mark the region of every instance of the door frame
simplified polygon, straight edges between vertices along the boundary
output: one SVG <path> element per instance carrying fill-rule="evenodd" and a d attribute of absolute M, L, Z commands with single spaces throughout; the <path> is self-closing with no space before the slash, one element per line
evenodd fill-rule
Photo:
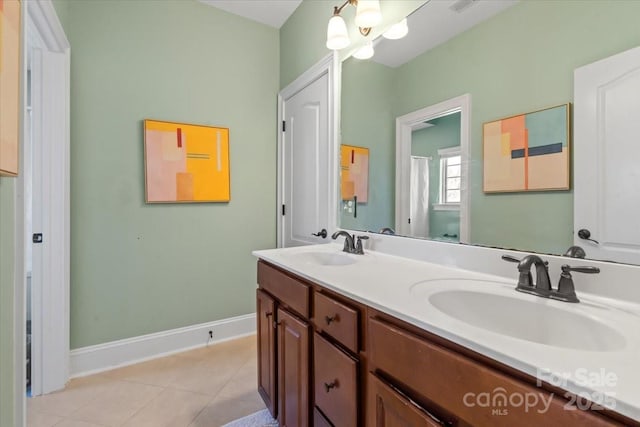
<path fill-rule="evenodd" d="M 418 124 L 459 111 L 461 115 L 461 124 L 460 145 L 463 177 L 461 181 L 460 226 L 460 243 L 470 243 L 470 199 L 469 178 L 470 146 L 471 94 L 465 94 L 421 109 L 396 118 L 396 188 L 395 225 L 397 234 L 408 235 L 409 225 L 406 220 L 410 215 L 410 169 L 412 128 Z"/>
<path fill-rule="evenodd" d="M 42 372 L 42 384 L 50 384 L 45 392 L 64 387 L 69 377 L 70 285 L 70 76 L 70 46 L 51 0 L 31 0 L 23 2 L 23 82 L 27 82 L 28 48 L 34 47 L 64 55 L 64 60 L 57 64 L 42 63 L 44 68 L 63 78 L 55 81 L 50 78 L 42 78 L 54 86 L 57 93 L 64 93 L 63 97 L 56 97 L 57 105 L 49 105 L 50 110 L 43 109 L 39 119 L 33 118 L 32 125 L 33 133 L 47 135 L 48 150 L 43 150 L 43 181 L 46 185 L 47 199 L 49 206 L 45 230 L 45 239 L 55 234 L 43 255 L 42 265 L 48 265 L 47 274 L 50 281 L 49 294 L 63 296 L 59 298 L 43 298 L 42 311 L 34 315 L 40 315 L 39 321 L 46 325 L 48 329 L 62 331 L 63 339 L 49 340 L 41 355 L 43 364 L 56 367 L 58 373 Z M 24 218 L 27 202 L 24 197 L 27 183 L 23 172 L 18 178 L 16 198 L 15 287 L 14 316 L 15 330 L 15 361 L 16 425 L 23 426 L 26 420 L 26 387 L 25 383 L 26 337 L 26 275 L 25 250 L 32 240 L 27 234 Z M 25 108 L 22 108 L 22 138 L 21 149 L 24 154 L 26 129 Z M 48 119 L 53 108 L 65 118 L 61 121 Z M 26 84 L 22 84 L 22 104 L 26 107 L 27 97 Z M 25 156 L 21 155 L 21 170 L 25 170 Z M 52 375 L 53 381 L 48 379 Z"/>
<path fill-rule="evenodd" d="M 337 53 L 333 51 L 302 74 L 278 93 L 277 128 L 277 191 L 276 220 L 277 248 L 283 247 L 285 229 L 284 224 L 285 217 L 282 213 L 285 185 L 284 179 L 285 135 L 282 125 L 285 113 L 284 108 L 286 101 L 324 75 L 328 76 L 328 122 L 329 150 L 328 173 L 329 178 L 328 211 L 328 222 L 327 227 L 330 232 L 337 228 L 338 197 L 338 171 L 340 99 L 340 64 Z"/>

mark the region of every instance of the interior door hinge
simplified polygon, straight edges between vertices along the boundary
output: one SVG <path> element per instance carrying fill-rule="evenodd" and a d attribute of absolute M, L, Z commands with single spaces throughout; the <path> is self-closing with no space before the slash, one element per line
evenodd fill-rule
<path fill-rule="evenodd" d="M 282 215 L 285 216 L 286 209 L 285 208 L 285 204 L 283 204 L 282 207 Z"/>
<path fill-rule="evenodd" d="M 286 121 L 283 120 L 282 123 L 282 131 L 285 132 L 286 130 Z"/>

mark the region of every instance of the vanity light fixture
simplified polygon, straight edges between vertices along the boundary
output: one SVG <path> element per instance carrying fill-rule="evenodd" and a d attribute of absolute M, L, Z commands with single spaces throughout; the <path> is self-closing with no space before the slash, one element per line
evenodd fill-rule
<path fill-rule="evenodd" d="M 339 50 L 348 46 L 350 42 L 345 21 L 340 15 L 345 6 L 350 4 L 356 7 L 356 11 L 355 22 L 358 27 L 361 34 L 366 37 L 370 32 L 372 27 L 379 24 L 382 19 L 380 8 L 379 0 L 347 0 L 340 6 L 335 6 L 332 18 L 329 21 L 327 29 L 327 39 L 326 44 L 327 48 L 334 50 Z"/>
<path fill-rule="evenodd" d="M 404 37 L 408 34 L 408 30 L 407 19 L 405 18 L 397 23 L 391 26 L 388 30 L 383 33 L 383 37 L 387 39 L 394 40 L 400 39 Z"/>

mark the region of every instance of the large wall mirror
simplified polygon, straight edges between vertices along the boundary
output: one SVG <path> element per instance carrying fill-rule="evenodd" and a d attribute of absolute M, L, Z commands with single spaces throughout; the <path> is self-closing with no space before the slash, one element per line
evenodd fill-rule
<path fill-rule="evenodd" d="M 615 2 L 592 0 L 561 0 L 550 2 L 478 0 L 457 11 L 454 0 L 428 1 L 408 17 L 409 35 L 405 40 L 374 40 L 375 56 L 367 61 L 349 57 L 342 64 L 341 117 L 341 144 L 368 150 L 366 202 L 351 199 L 352 193 L 340 197 L 339 225 L 345 229 L 390 233 L 405 236 L 561 255 L 577 242 L 584 248 L 587 258 L 617 260 L 600 255 L 594 242 L 577 238 L 577 229 L 574 225 L 574 182 L 575 158 L 571 150 L 580 141 L 570 138 L 567 142 L 571 164 L 571 178 L 568 190 L 487 193 L 483 187 L 483 124 L 505 118 L 574 102 L 574 70 L 636 46 L 640 39 L 640 28 L 633 17 L 640 15 L 640 2 Z M 470 109 L 466 115 L 458 108 L 443 109 L 409 124 L 409 141 L 402 150 L 397 121 L 467 95 Z M 625 162 L 621 156 L 620 170 L 635 170 L 639 159 L 631 157 Z M 629 195 L 640 206 L 640 189 Z M 466 127 L 468 135 L 466 153 L 461 143 Z M 628 258 L 616 261 L 640 263 Z M 342 171 L 349 167 L 342 158 Z"/>

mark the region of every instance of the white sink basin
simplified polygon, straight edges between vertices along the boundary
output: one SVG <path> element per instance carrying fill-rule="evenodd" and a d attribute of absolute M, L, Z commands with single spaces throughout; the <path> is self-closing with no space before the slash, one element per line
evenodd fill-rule
<path fill-rule="evenodd" d="M 353 264 L 358 261 L 353 257 L 343 253 L 323 252 L 305 252 L 291 256 L 306 263 L 324 266 L 341 266 Z"/>
<path fill-rule="evenodd" d="M 607 309 L 600 307 L 590 307 L 584 303 L 575 304 L 559 302 L 528 295 L 523 295 L 499 282 L 463 280 L 440 280 L 421 282 L 412 287 L 412 293 L 425 297 L 429 304 L 444 314 L 469 325 L 503 335 L 536 343 L 557 347 L 588 351 L 604 352 L 619 351 L 626 347 L 627 341 L 623 335 L 603 321 L 598 315 L 607 313 Z"/>

